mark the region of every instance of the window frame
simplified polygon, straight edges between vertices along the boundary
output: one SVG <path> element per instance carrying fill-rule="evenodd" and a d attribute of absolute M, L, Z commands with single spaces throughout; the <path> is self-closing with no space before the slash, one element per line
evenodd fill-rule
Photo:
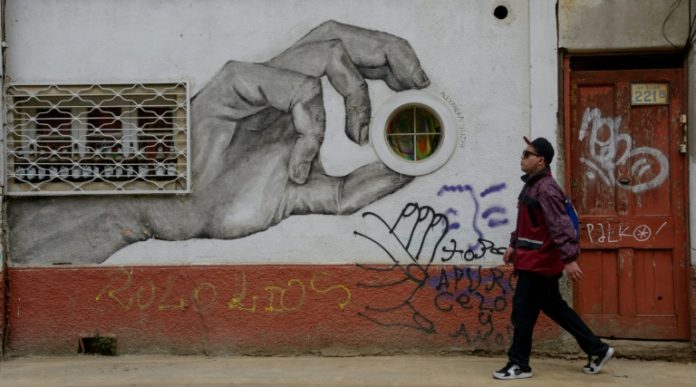
<path fill-rule="evenodd" d="M 457 124 L 453 114 L 445 101 L 426 92 L 422 91 L 409 90 L 395 94 L 381 104 L 374 115 L 370 129 L 370 139 L 377 155 L 390 169 L 403 174 L 413 176 L 418 176 L 431 173 L 444 166 L 456 149 L 458 136 Z M 437 149 L 428 157 L 422 160 L 408 160 L 401 157 L 394 152 L 387 139 L 387 127 L 391 117 L 409 106 L 419 106 L 429 109 L 440 120 L 441 128 L 441 138 Z"/>
<path fill-rule="evenodd" d="M 173 81 L 81 83 L 9 83 L 3 90 L 5 120 L 2 128 L 5 145 L 3 149 L 4 172 L 2 177 L 6 194 L 10 196 L 128 195 L 139 194 L 187 194 L 191 192 L 190 88 L 187 80 Z M 166 161 L 143 167 L 137 163 L 145 163 L 143 151 L 134 137 L 148 135 L 148 130 L 140 127 L 138 111 L 161 102 L 171 114 L 171 136 L 177 142 L 174 161 Z M 43 155 L 37 147 L 40 128 L 36 119 L 40 111 L 69 110 L 71 123 L 69 128 L 60 128 L 60 137 L 65 132 L 70 133 L 70 150 L 63 151 L 44 149 Z M 113 165 L 107 165 L 105 157 L 94 145 L 91 138 L 110 138 L 114 147 L 120 146 L 120 154 L 113 157 Z M 92 115 L 101 109 L 120 110 L 120 114 L 108 123 L 95 126 L 94 122 L 100 122 L 104 120 Z M 25 175 L 19 175 L 21 168 L 15 163 L 27 163 Z M 165 168 L 167 174 L 154 176 L 159 167 Z M 34 168 L 37 178 L 29 177 L 29 167 Z M 121 132 L 118 136 L 105 133 L 101 130 Z M 123 142 L 127 135 L 129 152 Z M 116 122 L 120 128 L 111 127 Z M 133 140 L 136 148 L 131 149 Z M 67 164 L 64 171 L 60 167 Z"/>

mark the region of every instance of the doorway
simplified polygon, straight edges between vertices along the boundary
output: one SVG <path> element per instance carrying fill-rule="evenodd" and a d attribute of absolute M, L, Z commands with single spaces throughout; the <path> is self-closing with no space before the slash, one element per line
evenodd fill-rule
<path fill-rule="evenodd" d="M 585 274 L 584 279 L 574 285 L 574 308 L 597 334 L 603 337 L 641 339 L 682 340 L 689 339 L 688 314 L 688 279 L 687 158 L 680 145 L 685 141 L 686 105 L 685 71 L 683 59 L 677 55 L 641 56 L 568 57 L 564 59 L 564 114 L 566 169 L 566 187 L 580 216 L 580 246 L 582 251 L 578 261 Z"/>

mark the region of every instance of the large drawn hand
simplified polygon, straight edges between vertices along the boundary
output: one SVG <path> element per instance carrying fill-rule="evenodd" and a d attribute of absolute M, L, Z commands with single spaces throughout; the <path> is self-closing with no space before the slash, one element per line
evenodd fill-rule
<path fill-rule="evenodd" d="M 365 78 L 381 78 L 395 90 L 426 87 L 429 83 L 413 51 L 406 41 L 384 33 L 366 30 L 328 21 L 315 29 L 282 54 L 263 64 L 229 62 L 195 98 L 193 122 L 199 132 L 196 148 L 196 186 L 209 187 L 215 191 L 215 199 L 208 203 L 207 212 L 216 219 L 208 225 L 207 234 L 220 238 L 242 235 L 265 229 L 291 214 L 315 213 L 336 214 L 351 213 L 407 183 L 410 179 L 392 172 L 379 162 L 365 166 L 342 178 L 326 176 L 318 160 L 318 152 L 324 136 L 325 118 L 320 77 L 325 75 L 336 90 L 344 97 L 346 114 L 345 132 L 350 139 L 360 144 L 366 143 L 371 109 Z"/>
<path fill-rule="evenodd" d="M 346 121 L 345 132 L 350 139 L 360 144 L 366 144 L 371 107 L 365 79 L 381 79 L 396 91 L 429 86 L 429 81 L 413 50 L 405 40 L 386 33 L 363 29 L 330 21 L 317 27 L 284 52 L 265 63 L 228 62 L 192 100 L 191 121 L 193 194 L 181 197 L 106 198 L 101 197 L 40 199 L 18 201 L 11 207 L 10 218 L 12 259 L 18 262 L 67 260 L 75 263 L 101 261 L 128 244 L 153 237 L 166 240 L 182 240 L 199 237 L 228 239 L 240 237 L 264 230 L 293 214 L 349 214 L 405 185 L 411 178 L 397 174 L 378 162 L 363 166 L 344 177 L 327 176 L 317 158 L 324 134 L 325 118 L 320 77 L 326 76 L 331 84 L 345 99 Z"/>

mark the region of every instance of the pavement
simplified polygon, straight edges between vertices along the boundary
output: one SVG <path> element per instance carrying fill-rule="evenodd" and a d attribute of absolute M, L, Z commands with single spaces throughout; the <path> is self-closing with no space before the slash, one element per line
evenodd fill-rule
<path fill-rule="evenodd" d="M 269 386 L 354 386 L 369 387 L 396 386 L 557 386 L 570 387 L 597 386 L 648 386 L 671 387 L 696 385 L 696 364 L 684 362 L 646 361 L 613 358 L 599 375 L 586 375 L 581 371 L 584 361 L 547 358 L 532 358 L 534 376 L 530 379 L 509 381 L 497 381 L 491 378 L 491 372 L 505 365 L 504 357 L 481 357 L 457 355 L 437 356 L 321 357 L 304 356 L 292 357 L 225 357 L 142 355 L 109 356 L 81 355 L 66 357 L 32 357 L 5 359 L 0 362 L 0 387 L 27 386 Z"/>

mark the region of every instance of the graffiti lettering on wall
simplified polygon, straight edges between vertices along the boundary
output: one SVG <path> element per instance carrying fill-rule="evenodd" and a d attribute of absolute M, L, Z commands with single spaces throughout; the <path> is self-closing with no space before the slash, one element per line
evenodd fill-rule
<path fill-rule="evenodd" d="M 481 215 L 477 198 L 472 194 L 474 206 L 474 214 L 471 222 L 473 231 L 475 235 L 474 241 L 470 243 L 460 241 L 452 237 L 443 245 L 446 235 L 452 236 L 462 226 L 457 222 L 450 222 L 446 214 L 457 216 L 459 212 L 451 207 L 447 209 L 447 214 L 437 212 L 430 206 L 422 206 L 417 203 L 408 203 L 393 224 L 389 224 L 379 215 L 373 212 L 364 212 L 362 217 L 376 219 L 386 234 L 391 236 L 401 249 L 400 254 L 406 254 L 408 259 L 415 262 L 425 256 L 426 260 L 430 263 L 436 260 L 441 263 L 447 263 L 456 257 L 468 262 L 485 257 L 487 253 L 502 255 L 506 247 L 498 247 L 491 241 L 486 239 L 478 224 L 478 217 L 486 219 L 497 213 L 506 213 L 505 209 L 501 207 L 488 207 Z M 508 222 L 506 218 L 502 219 L 490 218 L 488 227 L 496 227 Z M 356 230 L 354 234 L 375 242 L 381 249 L 386 251 L 385 246 L 380 242 Z M 472 192 L 471 186 L 463 186 L 462 190 Z M 449 188 L 445 185 L 440 192 L 446 189 L 455 189 L 461 187 Z M 397 259 L 390 255 L 393 261 Z M 462 245 L 467 243 L 466 248 Z"/>
<path fill-rule="evenodd" d="M 658 235 L 663 231 L 668 222 L 664 221 L 657 229 L 653 230 L 652 226 L 645 224 L 634 225 L 603 223 L 591 223 L 587 224 L 587 233 L 590 243 L 617 243 L 627 239 L 632 239 L 638 242 L 645 242 Z"/>
<path fill-rule="evenodd" d="M 599 178 L 604 184 L 630 190 L 635 193 L 643 192 L 657 187 L 665 181 L 669 173 L 669 165 L 667 157 L 658 149 L 646 146 L 633 148 L 633 138 L 628 134 L 619 132 L 622 120 L 621 116 L 613 117 L 602 117 L 601 109 L 588 107 L 584 112 L 579 133 L 579 141 L 584 140 L 589 135 L 589 148 L 588 157 L 580 157 L 580 161 L 588 167 L 587 178 L 592 179 Z M 615 175 L 616 169 L 625 165 L 630 165 L 633 181 L 627 184 L 618 184 Z"/>
<path fill-rule="evenodd" d="M 492 268 L 489 275 L 483 275 L 480 266 L 455 267 L 450 272 L 442 269 L 439 277 L 431 278 L 429 285 L 438 291 L 433 303 L 439 312 L 455 312 L 458 308 L 465 312 L 472 310 L 477 311 L 477 321 L 479 325 L 472 333 L 472 337 L 465 323 L 460 323 L 458 329 L 449 336 L 454 337 L 463 337 L 469 345 L 473 342 L 484 342 L 492 337 L 498 345 L 503 345 L 506 334 L 496 330 L 493 322 L 495 313 L 503 312 L 508 304 L 508 297 L 512 292 L 510 277 L 512 273 L 506 278 L 504 274 L 500 269 Z"/>
<path fill-rule="evenodd" d="M 503 341 L 504 332 L 495 333 L 494 314 L 502 312 L 506 308 L 512 285 L 499 269 L 485 269 L 491 273 L 484 275 L 480 266 L 456 266 L 449 272 L 442 268 L 439 273 L 433 273 L 432 263 L 449 263 L 456 255 L 465 261 L 481 258 L 488 253 L 502 255 L 504 249 L 485 239 L 474 223 L 474 229 L 481 235 L 476 244 L 464 249 L 455 238 L 446 238 L 454 229 L 445 213 L 439 213 L 429 206 L 422 206 L 417 203 L 408 203 L 394 222 L 390 223 L 380 216 L 372 212 L 363 213 L 363 217 L 377 222 L 383 235 L 368 235 L 357 230 L 353 233 L 374 244 L 389 257 L 392 265 L 388 268 L 365 265 L 357 265 L 374 274 L 373 280 L 358 283 L 359 287 L 391 291 L 391 303 L 386 305 L 368 305 L 358 315 L 380 326 L 410 328 L 430 335 L 448 329 L 451 337 L 462 337 L 469 343 L 493 338 Z M 456 312 L 464 313 L 460 323 L 455 328 L 438 326 L 437 314 Z M 440 192 L 473 192 L 470 186 L 444 186 Z M 466 314 L 476 313 L 476 328 L 466 323 Z M 505 187 L 498 186 L 484 191 L 488 194 Z M 475 212 L 478 217 L 478 203 L 474 194 Z M 457 210 L 450 208 L 448 214 L 458 214 Z"/>
<path fill-rule="evenodd" d="M 456 249 L 453 245 L 454 239 L 450 240 L 450 246 L 443 248 L 453 253 L 445 262 L 452 258 L 456 252 L 467 261 L 483 258 L 487 252 L 497 255 L 503 255 L 505 248 L 496 247 L 493 243 L 485 238 L 479 222 L 483 220 L 486 226 L 491 229 L 506 225 L 510 222 L 506 217 L 507 209 L 499 205 L 489 205 L 482 209 L 482 200 L 506 189 L 506 183 L 492 184 L 477 194 L 476 190 L 470 185 L 443 185 L 439 190 L 436 196 L 441 197 L 447 194 L 463 194 L 465 198 L 469 199 L 470 203 L 466 201 L 456 209 L 450 206 L 445 213 L 455 219 L 465 212 L 470 212 L 470 223 L 474 236 L 472 241 L 468 243 L 466 250 Z M 452 221 L 449 225 L 449 230 L 458 230 L 463 227 L 458 221 Z M 457 199 L 454 203 L 461 203 Z"/>
<path fill-rule="evenodd" d="M 513 289 L 511 279 L 512 271 L 507 276 L 498 268 L 484 269 L 480 266 L 454 266 L 441 269 L 439 274 L 420 270 L 414 267 L 404 268 L 391 268 L 388 272 L 403 271 L 402 278 L 358 284 L 358 287 L 395 290 L 391 305 L 368 305 L 358 315 L 378 325 L 389 328 L 410 328 L 426 334 L 446 333 L 453 338 L 462 338 L 468 344 L 493 341 L 499 345 L 503 344 L 510 328 L 505 312 Z M 444 323 L 450 313 L 456 321 L 455 325 Z M 384 269 L 362 266 L 366 270 L 380 271 Z"/>
<path fill-rule="evenodd" d="M 223 302 L 229 310 L 250 313 L 273 313 L 292 312 L 300 310 L 307 301 L 309 291 L 323 296 L 333 292 L 339 295 L 338 309 L 343 310 L 351 301 L 352 293 L 346 285 L 329 282 L 327 271 L 314 273 L 309 281 L 292 278 L 282 285 L 270 284 L 263 286 L 263 292 L 256 294 L 250 294 L 246 275 L 242 273 L 238 277 L 233 289 L 227 294 L 222 292 L 229 289 L 229 285 L 220 286 L 207 281 L 191 283 L 174 274 L 168 274 L 164 287 L 156 285 L 154 281 L 149 279 L 139 284 L 135 281 L 132 269 L 120 268 L 110 274 L 108 282 L 95 297 L 96 301 L 111 301 L 117 303 L 123 310 L 128 311 L 136 309 L 141 311 L 156 310 L 161 312 L 192 309 L 197 312 L 207 312 Z"/>

